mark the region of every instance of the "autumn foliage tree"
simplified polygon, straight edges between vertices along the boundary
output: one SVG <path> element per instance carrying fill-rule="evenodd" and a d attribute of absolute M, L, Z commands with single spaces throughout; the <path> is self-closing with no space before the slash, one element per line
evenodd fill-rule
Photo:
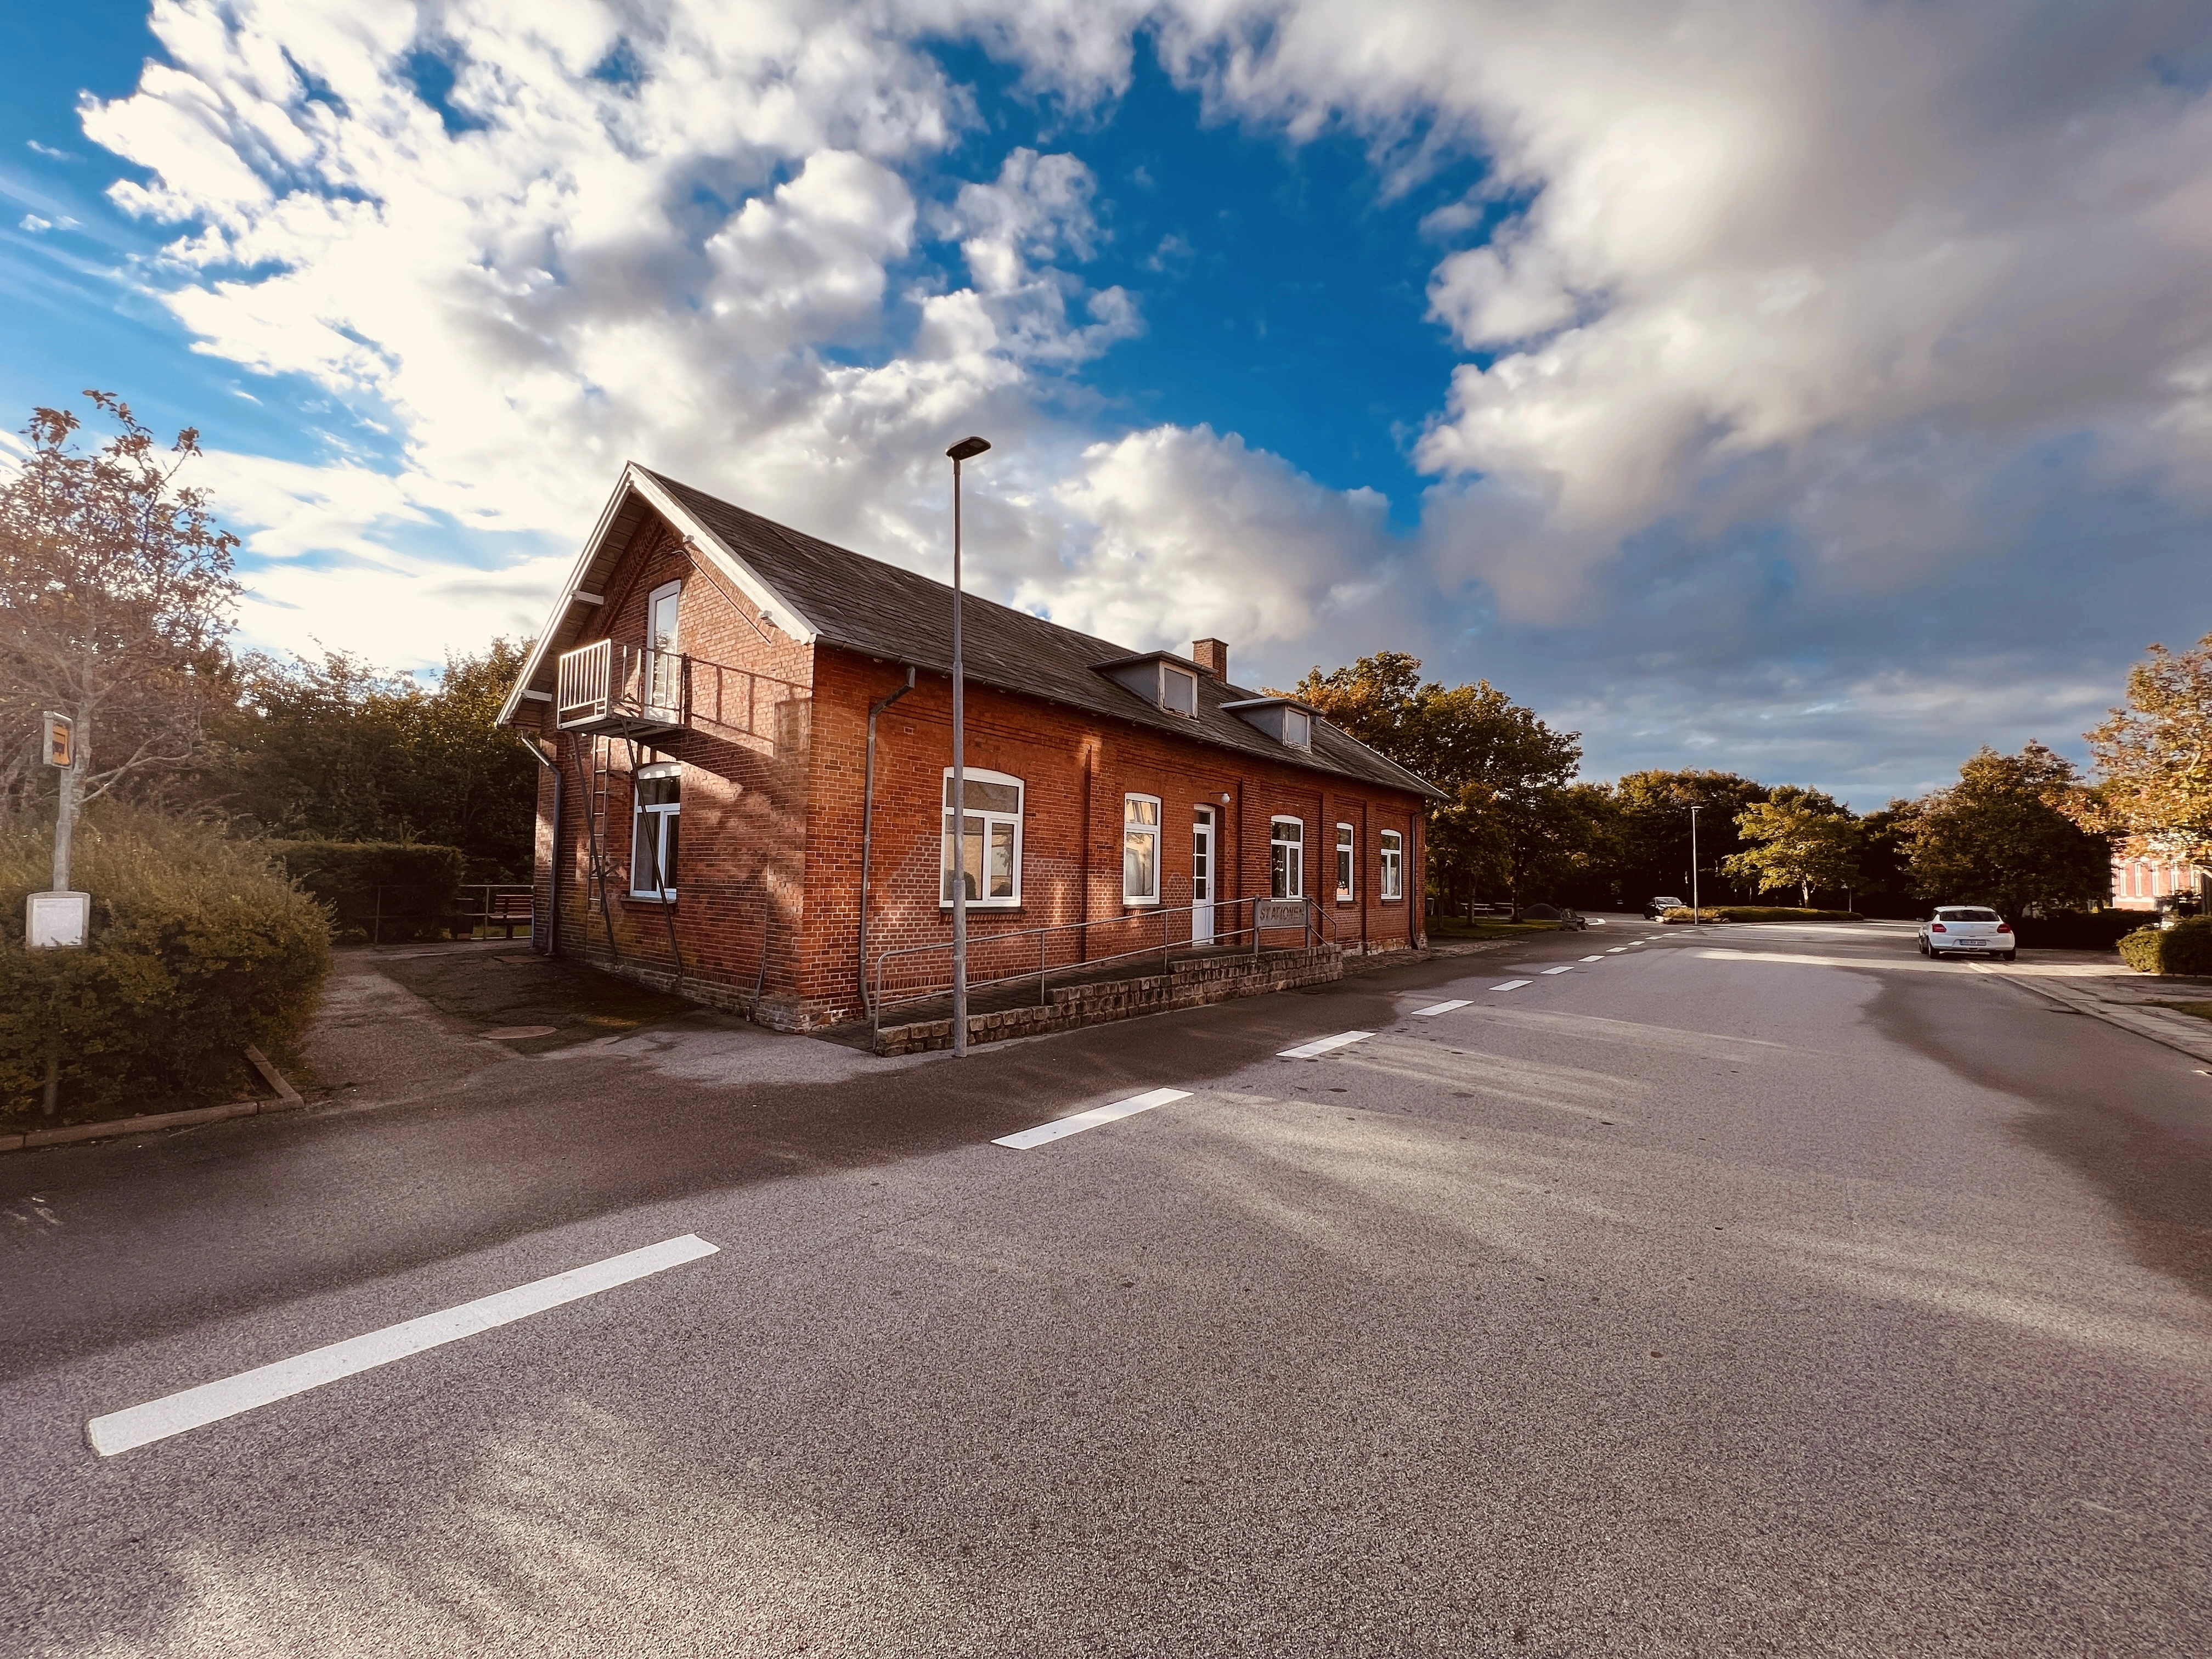
<path fill-rule="evenodd" d="M 2117 836 L 2127 854 L 2179 862 L 2212 862 L 2212 634 L 2188 650 L 2174 653 L 2154 643 L 2145 661 L 2130 669 L 2126 706 L 2086 735 L 2096 766 L 2096 787 L 2069 795 L 2067 808 L 2085 830 Z"/>
<path fill-rule="evenodd" d="M 75 722 L 76 763 L 60 775 L 64 810 L 191 763 L 204 749 L 206 714 L 226 696 L 228 658 L 223 647 L 238 591 L 231 573 L 236 538 L 216 526 L 203 492 L 178 483 L 179 472 L 198 453 L 197 430 L 185 428 L 165 450 L 123 401 L 104 392 L 84 395 L 118 430 L 90 453 L 78 445 L 79 417 L 69 410 L 39 407 L 23 430 L 29 449 L 0 490 L 0 719 L 10 739 L 0 755 L 0 811 L 21 812 L 41 782 L 35 734 L 42 709 L 70 715 Z"/>

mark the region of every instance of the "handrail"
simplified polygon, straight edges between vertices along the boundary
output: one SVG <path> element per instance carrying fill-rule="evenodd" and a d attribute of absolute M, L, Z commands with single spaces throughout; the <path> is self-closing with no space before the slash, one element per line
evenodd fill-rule
<path fill-rule="evenodd" d="M 1114 916 L 985 934 L 969 940 L 969 951 L 989 951 L 1015 940 L 1035 937 L 1039 944 L 1037 967 L 967 983 L 970 991 L 1036 979 L 1041 1005 L 1047 1000 L 1047 981 L 1051 973 L 1084 970 L 1117 961 L 1158 954 L 1164 966 L 1174 947 L 1194 948 L 1187 929 L 1180 939 L 1170 935 L 1167 919 L 1211 908 L 1218 917 L 1214 942 L 1250 935 L 1252 955 L 1260 955 L 1261 933 L 1288 932 L 1288 927 L 1247 926 L 1223 929 L 1217 924 L 1224 911 L 1233 915 L 1239 907 L 1269 903 L 1297 903 L 1302 907 L 1304 944 L 1298 948 L 1311 951 L 1317 943 L 1336 945 L 1336 918 L 1316 896 L 1277 899 L 1266 895 L 1169 908 L 1148 907 Z M 1055 963 L 1051 961 L 1050 942 L 1054 935 L 1081 934 L 1091 928 L 1145 927 L 1149 917 L 1159 918 L 1159 942 L 1133 949 Z M 892 959 L 951 952 L 950 941 L 884 951 L 876 960 L 869 1011 L 876 1032 L 881 1033 L 884 1009 L 934 1000 L 950 990 L 951 979 L 901 994 L 887 1004 L 884 994 L 885 967 Z"/>

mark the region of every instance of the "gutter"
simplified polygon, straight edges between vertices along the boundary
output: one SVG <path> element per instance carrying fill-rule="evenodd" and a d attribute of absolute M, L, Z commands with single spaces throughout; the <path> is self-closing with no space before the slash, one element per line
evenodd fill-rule
<path fill-rule="evenodd" d="M 888 696 L 869 706 L 864 781 L 864 815 L 863 854 L 859 896 L 859 988 L 864 1011 L 872 1018 L 873 1012 L 869 988 L 866 954 L 869 884 L 872 849 L 873 783 L 878 718 L 882 713 L 915 689 L 916 671 L 911 665 L 907 666 L 905 684 Z"/>

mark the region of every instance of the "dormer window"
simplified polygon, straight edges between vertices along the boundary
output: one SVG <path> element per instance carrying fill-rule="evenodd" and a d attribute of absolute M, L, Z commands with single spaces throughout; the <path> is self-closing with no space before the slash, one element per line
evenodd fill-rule
<path fill-rule="evenodd" d="M 1194 718 L 1197 712 L 1197 677 L 1193 673 L 1170 665 L 1164 662 L 1161 665 L 1162 706 L 1167 712 Z"/>
<path fill-rule="evenodd" d="M 1285 745 L 1303 750 L 1310 750 L 1312 732 L 1311 712 L 1304 705 L 1285 697 L 1263 697 L 1223 703 L 1220 707 L 1225 712 L 1233 713 L 1251 726 Z"/>
<path fill-rule="evenodd" d="M 1101 671 L 1163 712 L 1194 720 L 1199 713 L 1197 672 L 1178 659 L 1158 653 L 1099 665 Z"/>

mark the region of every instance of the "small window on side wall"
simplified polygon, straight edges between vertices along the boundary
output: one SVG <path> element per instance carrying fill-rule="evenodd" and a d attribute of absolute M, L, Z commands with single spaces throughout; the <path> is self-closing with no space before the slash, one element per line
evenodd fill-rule
<path fill-rule="evenodd" d="M 1276 898 L 1303 898 L 1303 822 L 1296 818 L 1277 817 L 1271 820 L 1270 848 L 1271 856 L 1271 895 Z"/>
<path fill-rule="evenodd" d="M 1158 798 L 1132 793 L 1125 796 L 1124 821 L 1124 901 L 1128 905 L 1157 905 L 1160 896 L 1160 802 Z"/>
<path fill-rule="evenodd" d="M 1386 830 L 1380 834 L 1380 871 L 1379 896 L 1385 902 L 1401 900 L 1403 896 L 1403 837 L 1401 832 Z"/>
<path fill-rule="evenodd" d="M 1335 878 L 1336 897 L 1340 903 L 1352 902 L 1355 895 L 1355 840 L 1353 825 L 1340 822 L 1336 826 L 1335 849 Z"/>
<path fill-rule="evenodd" d="M 965 811 L 958 815 L 961 825 L 956 831 L 951 772 L 944 770 L 943 797 L 944 811 L 940 860 L 941 907 L 950 907 L 954 899 L 956 844 L 959 853 L 958 867 L 965 880 L 967 904 L 979 908 L 1015 908 L 1020 903 L 1023 781 L 1016 777 L 970 768 L 964 772 Z"/>

